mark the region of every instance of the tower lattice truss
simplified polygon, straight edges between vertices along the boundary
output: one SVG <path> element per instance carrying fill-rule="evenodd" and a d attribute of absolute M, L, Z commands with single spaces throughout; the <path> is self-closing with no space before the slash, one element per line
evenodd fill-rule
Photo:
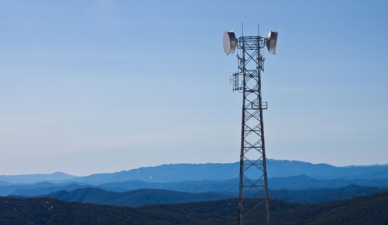
<path fill-rule="evenodd" d="M 267 103 L 262 101 L 261 90 L 261 72 L 264 72 L 264 59 L 260 52 L 266 43 L 266 39 L 259 36 L 247 36 L 241 37 L 237 40 L 237 48 L 240 50 L 237 56 L 238 62 L 238 72 L 234 74 L 234 91 L 238 91 L 243 94 L 242 117 L 241 142 L 240 165 L 239 202 L 239 225 L 243 224 L 243 221 L 248 221 L 259 216 L 262 217 L 263 224 L 269 224 L 269 206 L 265 149 L 263 116 L 263 110 L 267 108 Z M 263 199 L 259 201 L 256 199 Z"/>

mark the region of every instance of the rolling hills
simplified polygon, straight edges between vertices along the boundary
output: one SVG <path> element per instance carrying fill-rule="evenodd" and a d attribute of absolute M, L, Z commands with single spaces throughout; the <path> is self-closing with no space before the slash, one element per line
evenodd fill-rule
<path fill-rule="evenodd" d="M 190 203 L 153 205 L 143 206 L 135 208 L 129 207 L 88 204 L 73 202 L 69 203 L 54 199 L 48 198 L 35 198 L 21 199 L 5 197 L 0 197 L 0 224 L 44 224 L 158 224 L 235 224 L 237 219 L 237 199 L 231 199 Z M 272 199 L 270 202 L 271 212 L 271 220 L 272 224 L 286 224 L 290 225 L 297 224 L 307 224 L 311 225 L 318 224 L 365 224 L 382 225 L 388 223 L 388 192 L 386 191 L 369 196 L 355 197 L 349 200 L 339 200 L 323 203 L 307 204 L 289 203 L 282 201 Z M 248 223 L 257 223 L 260 216 L 260 211 L 265 212 L 259 208 L 258 213 L 248 217 Z M 257 201 L 253 199 L 246 201 Z"/>
<path fill-rule="evenodd" d="M 123 206 L 138 206 L 154 204 L 168 204 L 192 202 L 205 201 L 210 201 L 230 198 L 232 196 L 218 193 L 188 193 L 164 190 L 152 189 L 142 189 L 126 192 L 115 192 L 107 191 L 95 188 L 83 188 L 70 191 L 64 191 L 54 192 L 45 196 L 48 197 L 71 202 L 94 203 L 99 204 Z"/>
<path fill-rule="evenodd" d="M 44 196 L 49 197 L 70 202 L 74 201 L 77 202 L 102 204 L 124 206 L 138 206 L 156 204 L 167 204 L 191 202 L 209 201 L 233 198 L 237 197 L 236 193 L 223 192 L 189 193 L 156 189 L 138 189 L 133 191 L 121 192 L 114 192 L 103 190 L 96 188 L 82 188 L 71 191 L 58 191 Z M 269 193 L 270 198 L 290 202 L 294 202 L 306 204 L 311 203 L 326 202 L 341 199 L 349 199 L 355 196 L 364 195 L 370 195 L 385 190 L 377 187 L 364 187 L 352 185 L 343 188 L 327 189 L 299 190 L 300 191 L 280 190 L 270 190 Z M 261 198 L 264 196 L 254 193 L 246 197 L 250 198 Z"/>
<path fill-rule="evenodd" d="M 131 181 L 101 184 L 102 185 L 94 185 L 79 183 L 70 183 L 56 184 L 45 182 L 34 184 L 11 185 L 7 186 L 0 186 L 0 195 L 5 196 L 10 195 L 33 196 L 40 196 L 62 190 L 71 191 L 80 188 L 93 187 L 109 191 L 122 192 L 140 189 L 162 189 L 175 191 L 192 193 L 215 192 L 224 193 L 222 192 L 234 193 L 237 197 L 238 187 L 238 178 L 220 181 L 189 181 L 165 183 L 135 181 Z M 321 189 L 339 188 L 351 185 L 355 185 L 367 187 L 379 187 L 381 188 L 388 187 L 388 179 L 353 179 L 349 180 L 341 179 L 316 179 L 302 175 L 301 176 L 278 178 L 268 178 L 269 190 L 279 190 L 286 189 L 294 191 L 298 190 Z"/>
<path fill-rule="evenodd" d="M 15 196 L 48 196 L 69 201 L 87 202 L 101 204 L 135 206 L 165 203 L 165 204 L 216 200 L 236 197 L 238 192 L 237 163 L 213 164 L 184 164 L 164 165 L 106 174 L 96 174 L 84 177 L 76 177 L 61 173 L 46 175 L 39 174 L 35 175 L 0 176 L 0 196 L 10 195 Z M 337 167 L 325 164 L 314 164 L 296 161 L 278 160 L 268 160 L 272 175 L 268 180 L 270 192 L 270 198 L 292 202 L 304 203 L 325 202 L 337 199 L 348 199 L 357 195 L 369 195 L 387 189 L 388 181 L 386 172 L 388 165 Z M 55 179 L 36 183 L 29 183 L 40 179 L 46 180 Z M 17 181 L 20 183 L 9 183 Z M 2 181 L 4 177 L 8 178 Z"/>

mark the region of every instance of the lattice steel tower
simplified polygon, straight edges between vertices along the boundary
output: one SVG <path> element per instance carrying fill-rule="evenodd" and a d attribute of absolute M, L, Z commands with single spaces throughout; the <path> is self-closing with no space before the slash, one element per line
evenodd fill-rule
<path fill-rule="evenodd" d="M 266 39 L 260 36 L 241 36 L 237 40 L 233 31 L 226 31 L 223 38 L 225 54 L 233 53 L 237 46 L 238 52 L 237 56 L 238 64 L 238 72 L 233 74 L 233 91 L 237 91 L 243 94 L 240 160 L 239 191 L 238 224 L 250 224 L 258 219 L 260 224 L 270 224 L 268 188 L 266 164 L 266 157 L 264 133 L 263 116 L 263 110 L 267 109 L 267 102 L 262 102 L 261 87 L 261 73 L 264 72 L 264 58 L 261 54 L 261 49 L 267 46 L 269 52 L 275 54 L 276 50 L 276 46 L 278 31 L 271 31 Z M 248 199 L 249 198 L 257 198 L 261 199 Z"/>

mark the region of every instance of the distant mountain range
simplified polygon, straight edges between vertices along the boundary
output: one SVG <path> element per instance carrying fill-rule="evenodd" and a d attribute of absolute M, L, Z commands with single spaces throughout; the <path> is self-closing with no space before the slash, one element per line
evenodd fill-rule
<path fill-rule="evenodd" d="M 47 181 L 51 183 L 68 183 L 73 182 L 93 185 L 97 185 L 109 183 L 124 182 L 134 180 L 146 182 L 169 183 L 173 182 L 194 181 L 202 181 L 206 180 L 213 181 L 220 181 L 238 178 L 239 170 L 239 163 L 230 163 L 186 164 L 174 164 L 151 167 L 147 167 L 112 173 L 93 174 L 88 176 L 80 177 L 72 176 L 64 173 L 24 175 L 6 176 L 0 176 L 0 186 L 6 186 L 11 184 L 20 184 L 44 182 Z M 388 179 L 388 165 L 359 166 L 337 167 L 326 164 L 315 164 L 297 161 L 279 160 L 269 159 L 267 162 L 268 178 L 283 177 L 288 177 L 304 175 L 316 179 L 343 179 L 347 180 L 356 179 Z"/>
<path fill-rule="evenodd" d="M 153 189 L 141 189 L 125 192 L 113 192 L 95 188 L 82 188 L 71 191 L 58 191 L 44 196 L 49 197 L 70 202 L 75 202 L 92 203 L 109 205 L 128 206 L 136 207 L 137 206 L 159 204 L 168 204 L 219 200 L 233 198 L 237 197 L 236 193 L 218 193 L 214 192 L 198 193 L 191 193 Z M 269 197 L 273 199 L 283 200 L 289 202 L 296 202 L 306 204 L 311 203 L 326 202 L 341 199 L 349 199 L 355 196 L 362 195 L 370 195 L 388 189 L 388 188 L 366 187 L 352 185 L 343 188 L 321 189 L 297 191 L 281 190 L 270 190 Z M 263 196 L 258 196 L 252 195 L 247 197 L 263 198 Z"/>
<path fill-rule="evenodd" d="M 209 192 L 226 193 L 231 196 L 236 196 L 238 191 L 238 163 L 227 163 L 225 164 L 183 164 L 163 165 L 155 167 L 148 167 L 114 173 L 98 174 L 82 177 L 76 177 L 62 173 L 8 176 L 0 176 L 0 196 L 14 195 L 27 196 L 41 196 L 62 190 L 71 191 L 81 188 L 97 188 L 108 191 L 123 192 L 141 189 L 161 189 L 181 192 L 194 193 L 202 193 Z M 336 167 L 325 164 L 314 164 L 295 161 L 273 160 L 268 160 L 269 169 L 273 175 L 268 178 L 269 189 L 274 190 L 301 190 L 331 188 L 339 188 L 351 185 L 356 185 L 366 187 L 388 187 L 388 165 Z M 41 181 L 36 183 L 31 181 Z"/>
<path fill-rule="evenodd" d="M 84 211 L 88 216 L 93 214 L 98 222 L 102 213 L 94 215 L 94 210 L 124 211 L 132 214 L 131 220 L 137 218 L 138 224 L 151 223 L 147 216 L 157 217 L 156 221 L 160 221 L 165 215 L 169 215 L 174 220 L 165 224 L 176 224 L 176 218 L 181 218 L 184 225 L 189 217 L 179 217 L 183 215 L 191 215 L 190 219 L 195 224 L 211 223 L 206 218 L 196 219 L 200 215 L 192 211 L 200 211 L 208 206 L 217 207 L 214 201 L 227 204 L 226 208 L 216 208 L 218 215 L 223 215 L 223 219 L 215 218 L 211 224 L 224 224 L 231 219 L 229 212 L 232 206 L 234 213 L 237 203 L 231 198 L 236 198 L 238 194 L 238 173 L 239 163 L 208 164 L 175 164 L 141 168 L 113 173 L 97 174 L 81 177 L 72 176 L 64 173 L 6 176 L 0 176 L 0 196 L 11 196 L 19 198 L 34 197 L 49 197 L 71 202 L 67 204 L 51 200 L 45 200 L 42 204 L 43 209 L 47 210 L 52 214 L 38 213 L 33 223 L 37 223 L 43 219 L 49 221 L 55 213 L 57 221 L 67 221 L 67 217 L 60 217 L 64 213 L 73 213 L 74 207 Z M 285 216 L 297 214 L 311 221 L 319 220 L 326 224 L 328 217 L 324 212 L 332 207 L 343 210 L 339 205 L 350 208 L 354 206 L 339 200 L 354 198 L 350 201 L 358 206 L 349 214 L 365 208 L 354 196 L 369 195 L 388 189 L 388 165 L 337 167 L 325 164 L 314 164 L 296 161 L 276 160 L 268 160 L 268 181 L 272 215 L 281 222 L 276 224 L 283 224 Z M 28 200 L 13 201 L 0 197 L 0 208 L 7 210 L 7 204 L 17 204 L 11 207 L 22 210 L 17 216 L 9 217 L 11 222 L 6 224 L 12 224 L 12 218 L 22 219 L 20 224 L 30 220 L 32 213 L 27 213 L 35 203 Z M 251 201 L 264 197 L 256 192 L 247 193 L 246 200 Z M 170 214 L 164 210 L 167 208 L 176 211 L 181 210 L 175 206 L 187 207 L 188 211 L 177 214 Z M 117 208 L 98 207 L 94 205 L 84 206 L 73 202 L 113 205 Z M 373 200 L 380 205 L 375 210 L 381 210 L 381 201 L 387 199 L 385 194 Z M 118 206 L 141 207 L 134 210 L 120 210 Z M 0 211 L 0 225 L 9 214 L 4 214 Z M 329 202 L 333 200 L 338 200 L 326 205 L 315 205 L 311 203 Z M 301 206 L 297 203 L 309 204 L 309 207 Z M 181 203 L 196 202 L 185 206 Z M 107 214 L 106 221 L 113 217 Z M 275 199 L 286 201 L 295 203 L 280 202 Z M 142 216 L 138 213 L 144 209 Z M 56 207 L 58 211 L 51 211 Z"/>
<path fill-rule="evenodd" d="M 40 174 L 20 175 L 0 175 L 0 186 L 8 185 L 18 183 L 16 184 L 35 183 L 46 181 L 54 181 L 52 182 L 58 181 L 69 180 L 77 177 L 65 173 L 59 172 L 55 172 L 57 173 L 49 174 Z"/>
<path fill-rule="evenodd" d="M 202 193 L 209 192 L 226 193 L 231 196 L 237 196 L 238 190 L 238 178 L 221 181 L 189 181 L 165 183 L 148 182 L 138 181 L 132 181 L 109 183 L 97 185 L 93 185 L 80 183 L 70 183 L 56 184 L 45 182 L 34 184 L 13 185 L 5 186 L 0 186 L 0 195 L 5 196 L 9 195 L 30 196 L 42 196 L 54 192 L 63 190 L 70 191 L 81 188 L 88 188 L 90 187 L 97 188 L 108 191 L 123 192 L 141 189 L 159 189 L 183 192 L 192 193 Z M 301 190 L 318 189 L 339 188 L 351 185 L 356 185 L 366 187 L 378 187 L 383 188 L 388 187 L 388 179 L 351 179 L 353 180 L 338 179 L 324 180 L 311 178 L 302 174 L 301 176 L 278 178 L 269 178 L 268 181 L 270 190 L 281 190 L 285 189 L 290 190 Z"/>
<path fill-rule="evenodd" d="M 72 181 L 74 181 L 96 185 L 105 183 L 122 182 L 130 180 L 135 180 L 147 182 L 154 182 L 163 183 L 189 181 L 202 181 L 206 180 L 217 181 L 239 178 L 239 163 L 214 164 L 178 164 L 164 165 L 153 167 L 146 167 L 132 170 L 106 174 L 96 174 L 84 177 L 73 178 Z M 336 167 L 326 164 L 314 164 L 296 161 L 278 160 L 268 160 L 268 178 L 281 177 L 287 177 L 304 175 L 318 179 L 335 179 L 339 178 L 346 179 L 388 179 L 388 165 L 376 166 Z"/>

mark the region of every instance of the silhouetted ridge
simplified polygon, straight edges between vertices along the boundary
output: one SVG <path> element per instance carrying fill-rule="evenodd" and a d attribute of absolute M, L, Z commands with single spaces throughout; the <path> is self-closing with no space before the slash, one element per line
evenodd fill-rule
<path fill-rule="evenodd" d="M 0 197 L 0 224 L 10 224 L 14 225 L 25 224 L 133 224 L 154 224 L 158 225 L 187 224 L 208 224 L 221 225 L 235 224 L 237 219 L 237 199 L 229 199 L 214 201 L 160 205 L 149 205 L 136 208 L 90 204 L 86 204 L 74 202 L 69 203 L 49 198 L 40 198 L 20 199 Z M 369 196 L 355 197 L 349 200 L 338 200 L 330 202 L 310 204 L 306 205 L 275 200 L 270 200 L 271 214 L 271 224 L 287 224 L 291 225 L 310 224 L 342 224 L 346 225 L 363 224 L 383 225 L 388 223 L 388 192 L 386 191 Z M 259 208 L 258 214 L 253 214 L 247 217 L 247 223 L 258 223 L 258 219 L 264 211 Z M 258 201 L 254 199 L 247 199 L 248 205 L 252 201 Z"/>
<path fill-rule="evenodd" d="M 66 201 L 74 201 L 88 203 L 93 203 L 124 206 L 138 206 L 152 204 L 165 204 L 178 203 L 202 201 L 217 200 L 229 198 L 232 196 L 215 193 L 186 193 L 166 190 L 146 189 L 142 189 L 126 192 L 115 192 L 107 191 L 95 188 L 84 188 L 71 191 L 61 191 L 52 193 L 46 196 Z"/>

